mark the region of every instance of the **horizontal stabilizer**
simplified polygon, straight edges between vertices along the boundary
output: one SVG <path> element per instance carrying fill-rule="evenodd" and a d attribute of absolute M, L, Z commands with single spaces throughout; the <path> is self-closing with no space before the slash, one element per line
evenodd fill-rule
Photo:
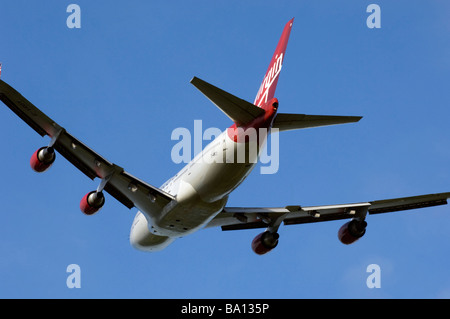
<path fill-rule="evenodd" d="M 299 129 L 332 125 L 350 123 L 357 122 L 363 117 L 357 116 L 335 116 L 317 115 L 295 114 L 279 113 L 276 117 L 273 124 L 273 128 L 277 128 L 281 131 L 285 131 Z"/>
<path fill-rule="evenodd" d="M 244 125 L 249 123 L 266 112 L 264 110 L 246 101 L 235 96 L 212 85 L 194 76 L 190 83 L 192 84 L 200 91 L 212 102 L 232 120 L 238 125 Z"/>

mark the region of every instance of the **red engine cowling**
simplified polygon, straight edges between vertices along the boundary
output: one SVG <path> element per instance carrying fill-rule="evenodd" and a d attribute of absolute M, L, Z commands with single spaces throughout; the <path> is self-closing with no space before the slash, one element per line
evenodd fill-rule
<path fill-rule="evenodd" d="M 104 196 L 102 192 L 92 191 L 88 193 L 87 193 L 82 199 L 80 203 L 80 208 L 83 213 L 87 215 L 92 215 L 99 211 L 103 206 L 105 202 L 105 200 Z"/>
<path fill-rule="evenodd" d="M 364 221 L 352 220 L 343 225 L 339 230 L 338 233 L 338 237 L 340 241 L 344 244 L 348 245 L 353 243 L 355 242 L 365 234 L 366 230 L 367 222 Z"/>
<path fill-rule="evenodd" d="M 36 151 L 32 156 L 30 160 L 30 165 L 32 169 L 36 172 L 43 172 L 47 170 L 53 163 L 55 160 L 55 153 L 53 148 L 51 147 L 42 147 Z"/>
<path fill-rule="evenodd" d="M 254 252 L 259 255 L 262 255 L 267 253 L 273 249 L 278 245 L 278 241 L 279 235 L 278 233 L 272 233 L 268 231 L 264 231 L 266 232 L 261 233 L 254 238 L 251 245 Z"/>

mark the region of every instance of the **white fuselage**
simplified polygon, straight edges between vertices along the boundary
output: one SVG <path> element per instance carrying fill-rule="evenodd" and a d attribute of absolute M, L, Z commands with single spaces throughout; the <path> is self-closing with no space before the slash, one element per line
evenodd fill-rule
<path fill-rule="evenodd" d="M 161 210 L 151 211 L 140 206 L 132 226 L 130 236 L 130 243 L 137 249 L 147 251 L 157 251 L 165 248 L 177 238 L 190 234 L 202 228 L 223 209 L 228 199 L 229 194 L 245 179 L 257 163 L 257 159 L 263 145 L 267 139 L 267 133 L 259 138 L 259 143 L 245 142 L 236 142 L 228 133 L 228 128 L 207 146 L 189 163 L 180 171 L 161 186 L 162 190 L 176 198 L 168 204 Z M 257 149 L 253 148 L 256 144 Z"/>

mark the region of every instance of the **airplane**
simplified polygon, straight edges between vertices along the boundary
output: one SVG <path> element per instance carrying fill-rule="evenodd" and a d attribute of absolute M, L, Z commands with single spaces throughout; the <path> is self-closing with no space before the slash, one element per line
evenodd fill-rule
<path fill-rule="evenodd" d="M 36 150 L 29 161 L 32 169 L 37 172 L 45 172 L 55 162 L 56 151 L 92 180 L 98 179 L 99 183 L 97 189 L 89 192 L 81 199 L 80 208 L 85 215 L 94 215 L 105 205 L 105 191 L 129 209 L 136 207 L 138 211 L 131 226 L 129 243 L 138 250 L 153 252 L 163 250 L 177 239 L 208 227 L 221 227 L 224 231 L 260 228 L 265 229 L 254 238 L 251 244 L 252 250 L 259 255 L 267 254 L 279 244 L 279 226 L 339 220 L 348 220 L 338 231 L 338 239 L 345 245 L 354 243 L 365 234 L 367 225 L 366 216 L 447 204 L 450 192 L 347 204 L 313 206 L 289 205 L 277 207 L 226 207 L 229 196 L 246 178 L 255 166 L 268 135 L 273 131 L 286 131 L 331 125 L 358 122 L 362 116 L 334 116 L 279 113 L 275 91 L 284 60 L 287 45 L 294 19 L 286 23 L 260 87 L 252 104 L 196 77 L 192 77 L 191 83 L 226 115 L 232 120 L 233 124 L 211 142 L 174 176 L 158 188 L 131 175 L 121 167 L 109 161 L 74 137 L 5 82 L 0 79 L 0 100 L 27 124 L 39 134 L 50 138 L 49 144 Z M 237 153 L 246 155 L 243 161 L 236 160 Z M 256 144 L 257 152 L 250 153 L 251 146 Z"/>

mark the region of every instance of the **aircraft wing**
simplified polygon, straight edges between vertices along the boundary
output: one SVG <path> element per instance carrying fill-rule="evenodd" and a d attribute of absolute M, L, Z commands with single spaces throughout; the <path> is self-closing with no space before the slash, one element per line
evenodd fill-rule
<path fill-rule="evenodd" d="M 365 218 L 367 213 L 371 215 L 376 214 L 408 210 L 419 208 L 429 207 L 447 204 L 447 199 L 450 198 L 450 192 L 442 193 L 375 201 L 350 204 L 346 204 L 302 207 L 297 205 L 281 207 L 261 208 L 225 207 L 206 227 L 220 226 L 225 231 L 258 228 L 277 227 L 282 223 L 285 225 L 289 225 L 320 222 L 326 221 L 357 218 Z"/>
<path fill-rule="evenodd" d="M 0 100 L 39 134 L 43 137 L 47 135 L 52 139 L 53 147 L 58 152 L 82 172 L 91 179 L 100 178 L 106 191 L 124 205 L 129 208 L 146 205 L 153 203 L 159 206 L 164 206 L 173 199 L 173 197 L 159 189 L 142 181 L 128 173 L 121 167 L 110 162 L 67 132 L 64 128 L 59 125 L 36 107 L 13 88 L 5 82 L 0 79 Z"/>

